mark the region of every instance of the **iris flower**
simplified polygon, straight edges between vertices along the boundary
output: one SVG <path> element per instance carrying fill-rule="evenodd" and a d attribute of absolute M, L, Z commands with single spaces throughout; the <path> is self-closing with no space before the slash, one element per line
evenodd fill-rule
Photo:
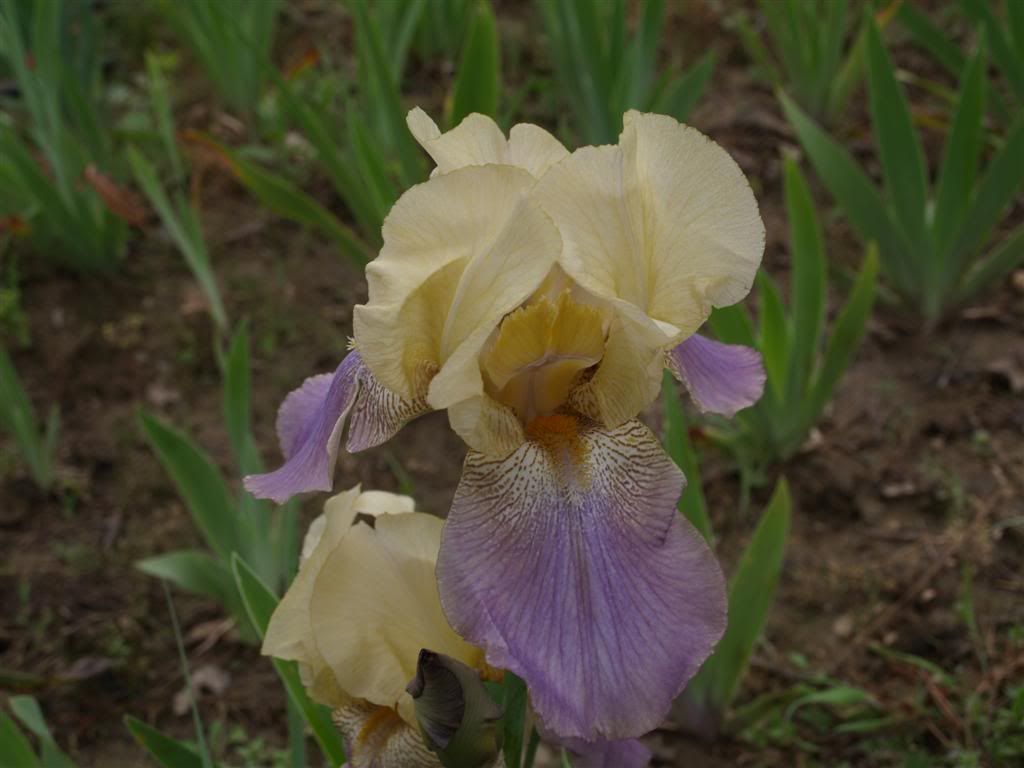
<path fill-rule="evenodd" d="M 559 737 L 587 742 L 635 737 L 656 727 L 720 638 L 726 625 L 726 596 L 722 571 L 700 535 L 675 509 L 685 478 L 638 416 L 657 397 L 664 367 L 681 379 L 700 408 L 728 415 L 758 400 L 765 376 L 756 351 L 718 343 L 695 334 L 714 307 L 733 304 L 747 295 L 762 257 L 764 229 L 752 191 L 740 169 L 722 148 L 697 131 L 664 116 L 628 112 L 618 145 L 581 148 L 570 154 L 552 135 L 533 125 L 516 125 L 507 139 L 490 119 L 474 114 L 445 134 L 419 109 L 408 120 L 412 132 L 437 164 L 430 180 L 408 190 L 396 203 L 383 225 L 383 249 L 366 270 L 370 300 L 355 309 L 353 347 L 334 373 L 312 377 L 286 399 L 279 412 L 278 431 L 286 463 L 276 471 L 246 479 L 252 493 L 281 501 L 299 492 L 331 489 L 334 464 L 347 423 L 346 449 L 356 452 L 387 441 L 409 420 L 431 409 L 447 409 L 451 426 L 470 447 L 442 535 L 436 573 L 443 612 L 458 635 L 485 651 L 487 663 L 525 678 L 538 717 Z"/>
<path fill-rule="evenodd" d="M 377 491 L 362 492 L 358 486 L 328 499 L 324 513 L 311 524 L 303 544 L 299 572 L 270 619 L 262 650 L 264 654 L 297 662 L 300 677 L 311 698 L 333 709 L 334 720 L 344 736 L 350 768 L 441 768 L 442 763 L 423 737 L 428 731 L 451 747 L 461 747 L 457 765 L 488 766 L 499 764 L 500 739 L 493 721 L 501 714 L 479 681 L 501 679 L 502 672 L 487 665 L 483 651 L 459 638 L 444 618 L 433 573 L 441 538 L 442 520 L 416 511 L 410 497 Z M 613 743 L 567 744 L 578 755 L 580 768 L 640 768 L 648 764 L 651 752 L 633 740 Z M 453 667 L 458 676 L 471 678 L 452 696 L 450 684 Z M 475 711 L 466 716 L 471 697 L 476 699 Z M 410 690 L 427 699 L 414 701 Z M 459 725 L 454 734 L 449 726 L 453 720 Z"/>
<path fill-rule="evenodd" d="M 353 768 L 440 768 L 440 763 L 421 738 L 407 684 L 414 678 L 420 649 L 426 647 L 480 670 L 487 669 L 482 652 L 459 637 L 444 619 L 433 576 L 442 523 L 438 518 L 414 512 L 412 498 L 381 492 L 361 493 L 358 486 L 331 498 L 305 537 L 299 573 L 272 616 L 263 645 L 263 654 L 296 661 L 304 684 L 313 699 L 332 708 Z M 359 515 L 374 519 L 374 524 L 356 523 Z"/>

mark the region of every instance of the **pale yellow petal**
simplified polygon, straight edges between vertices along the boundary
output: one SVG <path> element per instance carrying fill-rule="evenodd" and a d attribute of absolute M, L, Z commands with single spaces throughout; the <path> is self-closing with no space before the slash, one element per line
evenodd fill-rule
<path fill-rule="evenodd" d="M 508 166 L 486 165 L 462 168 L 411 188 L 398 200 L 385 221 L 383 231 L 384 245 L 379 255 L 366 269 L 370 301 L 354 310 L 355 344 L 369 369 L 384 386 L 409 400 L 423 394 L 417 387 L 425 369 L 439 369 L 443 361 L 440 344 L 463 271 L 478 259 L 487 258 L 501 237 L 533 179 L 526 171 Z M 552 258 L 548 253 L 537 258 Z"/>
<path fill-rule="evenodd" d="M 475 113 L 468 116 L 454 128 L 442 134 L 434 121 L 420 108 L 415 108 L 407 115 L 407 125 L 417 141 L 431 156 L 437 165 L 431 176 L 444 174 L 466 166 L 488 164 L 506 164 L 523 168 L 538 178 L 552 165 L 567 156 L 568 152 L 560 142 L 546 130 L 531 124 L 519 124 L 513 127 L 507 141 L 501 130 L 491 118 Z"/>
<path fill-rule="evenodd" d="M 573 302 L 567 289 L 555 302 L 545 298 L 515 311 L 503 320 L 497 337 L 480 359 L 496 399 L 512 408 L 526 424 L 535 416 L 550 414 L 564 404 L 570 391 L 583 372 L 600 361 L 604 353 L 605 339 L 603 316 L 598 308 Z"/>
<path fill-rule="evenodd" d="M 325 512 L 311 525 L 303 545 L 303 559 L 298 573 L 270 618 L 261 651 L 265 655 L 298 662 L 305 678 L 311 681 L 311 694 L 324 704 L 336 706 L 338 702 L 333 694 L 337 689 L 331 672 L 313 641 L 310 604 L 314 584 L 324 563 L 340 541 L 349 531 L 356 514 L 356 503 L 361 489 L 357 486 L 330 499 L 325 503 Z"/>
<path fill-rule="evenodd" d="M 428 648 L 476 666 L 480 660 L 480 651 L 459 638 L 448 625 L 441 610 L 434 572 L 435 561 L 440 543 L 442 520 L 419 513 L 388 515 L 378 518 L 374 528 L 361 524 L 354 526 L 328 557 L 315 582 L 311 603 L 311 619 L 317 648 L 334 673 L 341 689 L 351 696 L 383 706 L 397 706 L 405 721 L 415 724 L 410 698 L 404 688 L 414 675 L 419 649 Z"/>
<path fill-rule="evenodd" d="M 370 490 L 361 493 L 355 503 L 355 509 L 357 513 L 375 517 L 388 514 L 402 514 L 415 512 L 415 503 L 413 497 L 377 490 Z"/>
<path fill-rule="evenodd" d="M 742 300 L 750 289 L 763 255 L 765 230 L 751 187 L 741 169 L 722 147 L 698 131 L 668 117 L 631 111 L 624 116 L 625 127 L 619 142 L 626 160 L 626 185 L 644 189 L 646 238 L 651 241 L 650 269 L 655 279 L 648 315 L 684 328 L 689 336 L 689 313 L 678 306 L 687 294 L 711 306 L 727 306 Z"/>
<path fill-rule="evenodd" d="M 550 169 L 538 183 L 533 194 L 558 227 L 564 241 L 560 264 L 577 283 L 602 298 L 626 300 L 653 320 L 670 341 L 679 341 L 697 330 L 713 307 L 736 302 L 748 292 L 763 252 L 764 230 L 753 194 L 740 169 L 723 149 L 695 130 L 666 117 L 629 113 L 618 147 L 583 147 Z"/>
<path fill-rule="evenodd" d="M 526 440 L 522 424 L 511 409 L 496 402 L 488 394 L 482 394 L 454 404 L 448 408 L 449 421 L 452 428 L 467 444 L 471 448 L 489 456 L 503 458 L 517 449 Z"/>
<path fill-rule="evenodd" d="M 470 114 L 456 127 L 442 134 L 431 118 L 421 108 L 415 108 L 407 115 L 407 125 L 417 141 L 438 165 L 431 175 L 441 175 L 466 166 L 504 163 L 507 150 L 506 138 L 495 122 L 490 118 L 477 113 Z"/>
<path fill-rule="evenodd" d="M 568 150 L 549 132 L 533 124 L 524 123 L 515 125 L 510 131 L 506 163 L 524 168 L 538 179 L 553 165 L 569 155 Z"/>
<path fill-rule="evenodd" d="M 443 332 L 440 355 L 443 365 L 429 387 L 428 401 L 433 408 L 442 409 L 484 392 L 478 361 L 480 351 L 504 316 L 516 308 L 535 291 L 552 269 L 561 246 L 561 241 L 551 221 L 535 204 L 523 198 L 516 210 L 511 212 L 506 225 L 491 246 L 481 250 L 463 272 Z"/>
<path fill-rule="evenodd" d="M 666 338 L 661 329 L 635 308 L 625 303 L 617 303 L 615 315 L 608 334 L 603 357 L 592 378 L 574 389 L 570 397 L 570 404 L 577 410 L 602 424 L 607 428 L 613 429 L 633 418 L 657 398 L 661 386 Z"/>

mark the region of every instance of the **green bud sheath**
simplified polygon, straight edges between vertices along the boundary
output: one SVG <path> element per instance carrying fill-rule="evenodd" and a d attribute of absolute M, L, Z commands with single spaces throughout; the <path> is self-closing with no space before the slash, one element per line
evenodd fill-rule
<path fill-rule="evenodd" d="M 416 677 L 407 685 L 407 690 L 414 700 L 416 715 L 427 746 L 437 754 L 445 768 L 491 768 L 500 760 L 502 731 L 500 727 L 502 710 L 489 695 L 478 673 L 470 667 L 450 657 L 423 649 L 419 653 Z"/>

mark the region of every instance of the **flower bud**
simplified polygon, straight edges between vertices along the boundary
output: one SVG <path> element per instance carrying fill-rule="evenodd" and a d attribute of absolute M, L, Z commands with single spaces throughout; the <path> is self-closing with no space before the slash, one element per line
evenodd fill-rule
<path fill-rule="evenodd" d="M 478 673 L 470 667 L 448 656 L 423 649 L 419 653 L 416 675 L 406 688 L 414 701 L 415 712 L 427 746 L 436 753 L 446 768 L 488 768 L 500 764 L 502 733 L 500 722 L 503 712 L 488 693 Z"/>

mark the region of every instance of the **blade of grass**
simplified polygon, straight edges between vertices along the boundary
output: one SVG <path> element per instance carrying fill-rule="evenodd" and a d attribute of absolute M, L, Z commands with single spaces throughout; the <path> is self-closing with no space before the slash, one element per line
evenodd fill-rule
<path fill-rule="evenodd" d="M 985 0 L 959 0 L 968 16 L 983 24 L 990 44 L 992 57 L 1013 88 L 1019 102 L 1024 102 L 1024 58 L 1019 56 L 1009 35 L 1006 23 L 995 15 L 989 2 Z M 1011 0 L 1011 4 L 1017 1 Z"/>
<path fill-rule="evenodd" d="M 715 712 L 722 715 L 734 696 L 743 677 L 770 610 L 781 571 L 791 522 L 791 498 L 785 478 L 779 480 L 771 499 L 730 581 L 728 626 L 714 653 L 687 688 Z"/>
<path fill-rule="evenodd" d="M 193 134 L 194 140 L 210 148 L 219 155 L 238 180 L 272 210 L 294 221 L 317 229 L 334 240 L 341 250 L 362 265 L 369 261 L 367 248 L 355 233 L 315 200 L 285 178 L 243 158 L 236 152 L 204 134 Z"/>
<path fill-rule="evenodd" d="M 713 50 L 709 50 L 681 77 L 671 82 L 659 99 L 660 107 L 651 107 L 657 111 L 664 111 L 682 122 L 686 120 L 692 110 L 704 93 L 713 73 L 715 60 Z"/>
<path fill-rule="evenodd" d="M 829 399 L 835 386 L 859 345 L 874 301 L 878 264 L 878 254 L 876 246 L 872 243 L 869 247 L 863 264 L 846 303 L 836 321 L 827 345 L 821 366 L 816 375 L 806 402 L 805 420 L 813 425 Z"/>
<path fill-rule="evenodd" d="M 128 147 L 128 158 L 136 179 L 169 234 L 182 254 L 206 297 L 211 314 L 220 330 L 227 331 L 228 321 L 199 223 L 194 211 L 181 200 L 174 206 L 159 181 L 154 167 L 133 147 Z"/>
<path fill-rule="evenodd" d="M 877 25 L 871 22 L 868 27 L 868 45 L 867 50 L 870 104 L 875 142 L 882 167 L 886 190 L 896 211 L 898 220 L 910 238 L 912 248 L 906 256 L 916 267 L 913 271 L 919 275 L 929 275 L 926 248 L 925 227 L 925 207 L 927 199 L 927 174 L 923 149 L 914 127 L 905 93 L 897 81 L 893 64 L 883 43 Z"/>
<path fill-rule="evenodd" d="M 457 125 L 468 114 L 475 112 L 493 117 L 497 115 L 500 84 L 500 55 L 498 34 L 494 15 L 487 0 L 482 0 L 476 6 L 463 49 L 461 61 L 454 85 L 449 126 Z"/>
<path fill-rule="evenodd" d="M 937 26 L 933 23 L 927 15 L 910 2 L 901 2 L 896 13 L 896 18 L 917 44 L 926 49 L 947 71 L 955 76 L 960 77 L 968 59 L 956 44 Z"/>
<path fill-rule="evenodd" d="M 1020 170 L 1024 165 L 1024 115 L 1021 115 L 1011 129 L 1003 145 L 992 158 L 978 185 L 963 225 L 956 240 L 955 257 L 962 268 L 972 254 L 981 249 L 1007 206 L 1024 183 L 1024 175 Z"/>
<path fill-rule="evenodd" d="M 1024 262 L 1024 226 L 1020 226 L 1008 236 L 993 253 L 976 263 L 961 282 L 956 297 L 957 303 L 966 301 L 981 292 L 1016 268 Z"/>
<path fill-rule="evenodd" d="M 789 403 L 798 399 L 800 393 L 804 392 L 816 357 L 825 317 L 825 296 L 827 288 L 827 264 L 824 252 L 823 235 L 808 185 L 796 162 L 787 157 L 784 163 L 784 191 L 787 215 L 790 223 L 791 271 L 792 337 L 784 398 L 784 402 Z"/>
<path fill-rule="evenodd" d="M 366 0 L 353 0 L 350 4 L 356 23 L 356 35 L 358 47 L 365 53 L 364 63 L 368 66 L 367 80 L 376 87 L 376 104 L 398 156 L 403 175 L 404 186 L 410 186 L 422 177 L 422 163 L 418 149 L 408 136 L 398 85 L 385 55 L 378 30 L 367 8 Z"/>
<path fill-rule="evenodd" d="M 14 714 L 28 730 L 32 732 L 39 739 L 43 768 L 76 768 L 71 760 L 58 746 L 47 724 L 37 701 L 32 696 L 14 696 L 9 699 L 9 706 Z"/>
<path fill-rule="evenodd" d="M 182 671 L 186 684 L 186 688 L 190 701 L 194 727 L 199 747 L 199 753 L 203 768 L 213 768 L 213 762 L 206 742 L 205 733 L 198 707 L 198 699 L 192 681 L 187 656 L 185 650 L 184 641 L 171 593 L 166 581 L 161 581 L 170 615 Z"/>
<path fill-rule="evenodd" d="M 164 768 L 205 768 L 202 757 L 192 747 L 166 735 L 130 715 L 125 715 L 124 723 L 140 746 Z"/>
<path fill-rule="evenodd" d="M 301 712 L 313 731 L 314 737 L 333 768 L 340 766 L 345 762 L 345 751 L 340 735 L 332 724 L 329 711 L 308 698 L 294 663 L 274 659 L 273 664 L 286 689 L 288 695 Z M 232 559 L 232 566 L 237 586 L 252 622 L 262 639 L 279 600 L 240 556 L 236 555 Z"/>
<path fill-rule="evenodd" d="M 12 720 L 4 713 L 0 711 L 0 748 L 9 768 L 43 768 L 31 745 Z"/>
<path fill-rule="evenodd" d="M 665 450 L 683 473 L 686 479 L 686 485 L 678 504 L 678 509 L 701 534 L 711 547 L 714 548 L 714 535 L 702 487 L 702 483 L 697 456 L 689 438 L 688 426 L 683 413 L 679 389 L 672 374 L 666 371 L 663 378 L 662 398 L 665 423 L 664 430 L 664 442 Z"/>
<path fill-rule="evenodd" d="M 779 97 L 786 115 L 819 176 L 863 239 L 877 241 L 883 257 L 886 271 L 901 290 L 912 291 L 916 288 L 914 273 L 910 270 L 905 254 L 912 248 L 906 236 L 896 227 L 884 202 L 878 191 L 853 157 L 810 119 L 785 93 L 780 92 Z"/>
<path fill-rule="evenodd" d="M 150 444 L 164 468 L 174 481 L 193 518 L 207 542 L 223 561 L 228 561 L 238 545 L 235 527 L 235 506 L 219 472 L 208 456 L 185 436 L 144 411 L 140 415 L 140 424 Z"/>
<path fill-rule="evenodd" d="M 943 153 L 943 158 L 936 189 L 933 229 L 933 243 L 942 255 L 947 281 L 952 277 L 951 260 L 954 235 L 968 209 L 983 141 L 982 123 L 985 110 L 986 80 L 986 65 L 983 39 L 962 75 L 957 103 Z"/>
<path fill-rule="evenodd" d="M 782 403 L 785 395 L 786 379 L 790 345 L 790 335 L 787 320 L 777 285 L 765 271 L 760 270 L 756 279 L 761 304 L 760 329 L 760 342 L 758 347 L 761 352 L 768 381 L 768 388 L 777 403 Z"/>

